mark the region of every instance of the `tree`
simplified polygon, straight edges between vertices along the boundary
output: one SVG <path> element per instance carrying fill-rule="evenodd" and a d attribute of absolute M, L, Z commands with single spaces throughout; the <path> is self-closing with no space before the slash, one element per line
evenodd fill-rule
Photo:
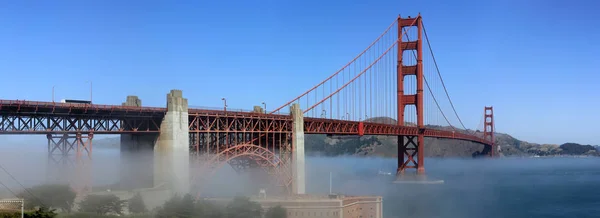
<path fill-rule="evenodd" d="M 582 155 L 589 151 L 596 151 L 596 150 L 593 146 L 589 145 L 583 145 L 575 143 L 567 143 L 560 145 L 560 149 L 561 148 L 563 152 L 562 151 L 563 154 L 572 155 Z"/>
<path fill-rule="evenodd" d="M 25 218 L 53 218 L 57 216 L 57 213 L 55 213 L 55 209 L 50 209 L 43 207 L 41 207 L 33 211 L 25 211 L 23 215 L 24 215 Z M 21 211 L 10 211 L 0 210 L 0 218 L 14 218 L 21 217 Z"/>
<path fill-rule="evenodd" d="M 93 212 L 100 215 L 115 214 L 122 215 L 124 205 L 126 201 L 122 200 L 114 194 L 109 195 L 88 195 L 80 204 L 80 210 L 84 212 Z"/>
<path fill-rule="evenodd" d="M 287 210 L 279 205 L 278 206 L 272 207 L 268 209 L 265 215 L 265 218 L 287 218 Z"/>
<path fill-rule="evenodd" d="M 255 202 L 250 201 L 248 197 L 236 197 L 227 205 L 226 209 L 226 213 L 228 218 L 261 218 L 262 214 L 262 209 L 261 205 Z"/>
<path fill-rule="evenodd" d="M 164 203 L 164 205 L 157 210 L 156 216 L 160 218 L 181 218 L 194 217 L 196 211 L 195 208 L 194 201 L 190 194 L 188 194 L 182 197 L 178 195 L 173 196 L 173 197 Z"/>
<path fill-rule="evenodd" d="M 57 216 L 57 213 L 55 213 L 55 209 L 50 209 L 43 207 L 41 207 L 36 210 L 31 212 L 28 212 L 24 214 L 24 217 L 31 218 L 53 218 Z"/>
<path fill-rule="evenodd" d="M 208 201 L 202 200 L 200 200 L 196 202 L 195 207 L 195 213 L 198 217 L 209 218 L 221 218 L 225 217 L 224 210 L 225 209 L 218 205 L 216 205 Z"/>
<path fill-rule="evenodd" d="M 136 193 L 128 202 L 128 209 L 130 213 L 138 214 L 147 212 L 147 209 L 140 193 Z"/>
<path fill-rule="evenodd" d="M 68 185 L 51 184 L 47 185 L 41 185 L 33 187 L 19 193 L 17 197 L 24 199 L 26 209 L 30 210 L 39 207 L 46 207 L 60 209 L 65 212 L 70 212 L 75 198 L 76 194 Z"/>
<path fill-rule="evenodd" d="M 182 197 L 175 195 L 156 210 L 156 217 L 163 218 L 189 218 L 193 217 L 212 218 L 262 218 L 262 209 L 259 203 L 250 201 L 249 198 L 243 197 L 236 197 L 225 208 L 221 206 L 205 200 L 201 200 L 195 201 L 189 194 Z"/>

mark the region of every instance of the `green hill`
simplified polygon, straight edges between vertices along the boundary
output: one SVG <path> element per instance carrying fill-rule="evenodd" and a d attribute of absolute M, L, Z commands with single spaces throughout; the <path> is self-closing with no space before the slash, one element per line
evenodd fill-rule
<path fill-rule="evenodd" d="M 305 144 L 307 153 L 315 155 L 335 156 L 340 155 L 359 155 L 393 157 L 397 156 L 397 137 L 393 136 L 345 136 L 307 135 L 305 137 Z M 560 145 L 546 144 L 537 144 L 519 140 L 505 133 L 495 133 L 495 139 L 498 150 L 499 156 L 533 156 L 576 155 L 599 156 L 599 153 L 594 146 L 588 145 L 582 145 L 574 143 L 568 143 Z M 430 157 L 470 157 L 479 152 L 483 151 L 484 146 L 478 143 L 449 139 L 425 138 L 425 142 L 424 155 Z M 395 124 L 397 120 L 387 117 L 374 117 L 365 121 L 388 124 Z M 427 128 L 446 130 L 454 130 L 450 126 L 436 126 L 428 125 Z M 483 135 L 481 132 L 470 130 L 457 130 L 456 131 L 469 134 Z M 412 123 L 404 123 L 407 125 L 415 125 Z"/>
<path fill-rule="evenodd" d="M 315 135 L 305 135 L 305 145 L 307 153 L 311 155 L 340 156 L 338 155 L 361 155 L 372 156 L 395 157 L 397 154 L 397 137 L 393 136 L 337 136 Z M 575 143 L 566 143 L 561 145 L 553 144 L 539 144 L 522 141 L 504 133 L 495 133 L 495 140 L 499 150 L 498 154 L 501 156 L 535 156 L 578 155 L 599 156 L 596 146 L 588 145 L 582 145 Z M 480 144 L 466 141 L 448 139 L 426 138 L 424 152 L 425 156 L 432 157 L 470 157 L 475 153 L 483 151 L 484 146 Z M 94 139 L 94 148 L 119 148 L 120 141 L 118 136 L 108 138 Z M 375 117 L 365 120 L 368 122 L 372 122 L 388 124 L 396 124 L 396 120 L 388 117 Z M 438 126 L 428 125 L 427 128 L 446 130 L 453 130 L 450 126 Z M 469 134 L 475 134 L 482 135 L 481 132 L 470 130 L 457 130 L 456 131 Z M 405 125 L 415 125 L 412 123 L 405 123 Z"/>

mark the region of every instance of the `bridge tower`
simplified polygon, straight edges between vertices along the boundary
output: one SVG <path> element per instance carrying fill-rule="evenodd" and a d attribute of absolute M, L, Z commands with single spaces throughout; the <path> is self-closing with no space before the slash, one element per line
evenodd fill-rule
<path fill-rule="evenodd" d="M 493 107 L 491 106 L 489 107 L 485 107 L 484 110 L 484 138 L 485 140 L 489 140 L 492 142 L 491 146 L 491 150 L 489 154 L 492 158 L 495 154 L 495 140 L 494 131 L 495 133 L 494 124 Z"/>
<path fill-rule="evenodd" d="M 415 18 L 406 18 L 398 17 L 397 25 L 398 25 L 397 72 L 397 118 L 398 116 L 397 124 L 401 126 L 405 125 L 404 114 L 406 106 L 411 105 L 415 105 L 416 109 L 417 126 L 419 130 L 417 136 L 398 136 L 398 165 L 397 174 L 403 174 L 406 168 L 417 168 L 417 174 L 424 174 L 424 157 L 423 150 L 425 125 L 424 127 L 423 100 L 424 81 L 422 59 L 423 59 L 422 44 L 422 19 L 420 14 Z M 404 80 L 406 76 L 415 76 L 417 85 L 416 89 L 416 94 L 408 95 L 404 95 Z M 416 65 L 406 66 L 403 63 L 403 51 L 416 50 L 417 58 Z M 417 26 L 418 35 L 416 41 L 403 41 L 403 29 L 412 27 Z M 417 156 L 416 161 L 413 157 Z"/>

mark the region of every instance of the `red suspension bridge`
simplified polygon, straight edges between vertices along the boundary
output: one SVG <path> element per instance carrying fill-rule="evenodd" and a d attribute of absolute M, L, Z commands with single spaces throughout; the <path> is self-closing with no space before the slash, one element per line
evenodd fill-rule
<path fill-rule="evenodd" d="M 122 142 L 127 141 L 134 148 L 145 139 L 155 144 L 166 137 L 174 140 L 172 135 L 165 136 L 164 132 L 173 121 L 167 121 L 170 112 L 179 111 L 187 114 L 185 141 L 189 146 L 190 153 L 208 162 L 208 169 L 215 169 L 223 163 L 229 163 L 236 170 L 259 167 L 277 175 L 278 182 L 293 192 L 302 192 L 295 188 L 294 176 L 299 173 L 293 170 L 294 154 L 304 142 L 296 140 L 305 134 L 352 135 L 389 135 L 398 137 L 398 160 L 397 173 L 402 174 L 408 169 L 415 169 L 419 173 L 424 173 L 424 137 L 444 138 L 469 141 L 484 144 L 488 155 L 494 156 L 494 130 L 493 109 L 485 106 L 482 132 L 469 130 L 464 124 L 455 108 L 438 66 L 421 15 L 413 18 L 398 18 L 364 50 L 340 69 L 309 90 L 272 111 L 266 112 L 259 107 L 252 111 L 211 110 L 187 108 L 187 100 L 182 98 L 180 90 L 169 93 L 167 108 L 143 107 L 138 99 L 131 99 L 122 105 L 110 105 L 63 103 L 15 100 L 0 100 L 0 134 L 46 134 L 48 139 L 48 151 L 51 156 L 55 154 L 64 158 L 75 152 L 77 163 L 92 159 L 92 139 L 95 134 L 122 134 Z"/>

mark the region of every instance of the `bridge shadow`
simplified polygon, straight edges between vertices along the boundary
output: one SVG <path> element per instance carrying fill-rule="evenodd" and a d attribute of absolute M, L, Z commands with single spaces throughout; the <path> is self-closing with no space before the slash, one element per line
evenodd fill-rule
<path fill-rule="evenodd" d="M 488 145 L 485 145 L 483 150 L 481 151 L 476 151 L 472 153 L 472 157 L 475 158 L 477 158 L 488 157 L 492 150 L 492 146 Z"/>

